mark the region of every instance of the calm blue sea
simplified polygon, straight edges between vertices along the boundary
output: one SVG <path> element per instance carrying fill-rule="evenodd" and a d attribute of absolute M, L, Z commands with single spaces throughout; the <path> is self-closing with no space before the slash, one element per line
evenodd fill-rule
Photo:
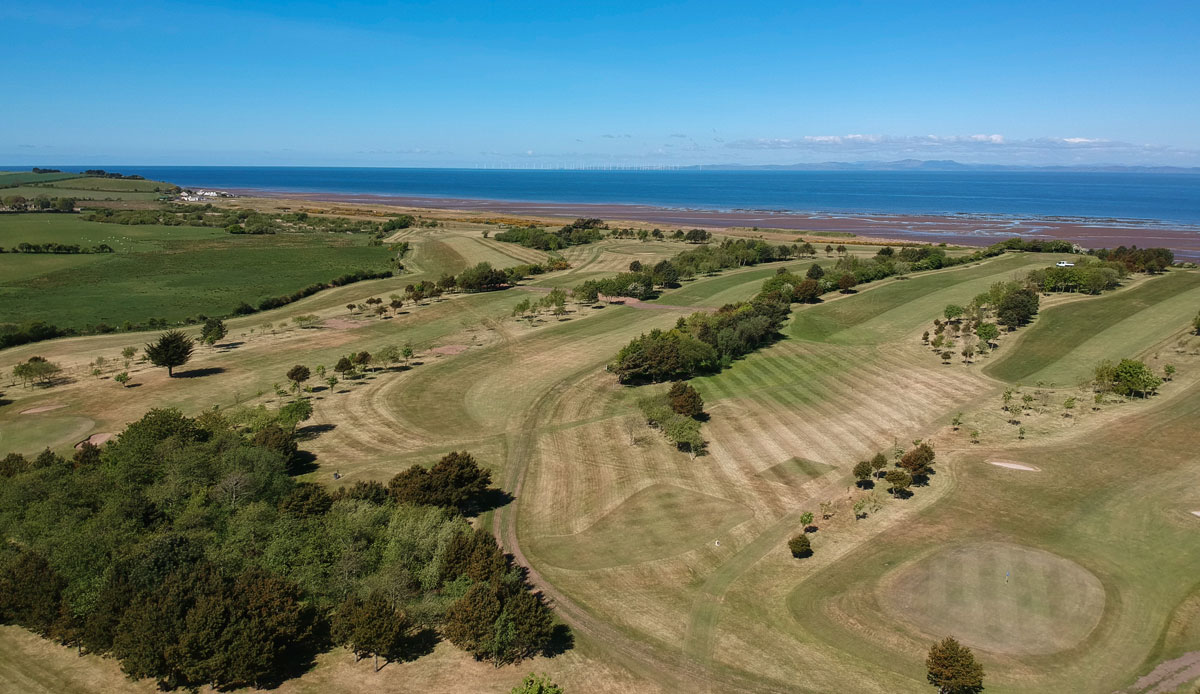
<path fill-rule="evenodd" d="M 634 204 L 674 208 L 783 210 L 801 212 L 861 212 L 899 214 L 977 214 L 1117 218 L 1200 224 L 1200 175 L 1174 174 L 1027 172 L 881 172 L 717 171 L 562 171 L 389 168 L 89 166 L 81 168 L 102 168 L 188 186 L 304 192 L 482 199 L 528 202 Z"/>

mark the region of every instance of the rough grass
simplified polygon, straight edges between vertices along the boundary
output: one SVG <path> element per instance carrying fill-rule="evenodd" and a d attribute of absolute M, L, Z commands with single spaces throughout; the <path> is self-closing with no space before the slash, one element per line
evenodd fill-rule
<path fill-rule="evenodd" d="M 1090 377 L 1092 369 L 1102 358 L 1115 360 L 1136 355 L 1186 326 L 1200 304 L 1200 272 L 1175 271 L 1132 288 L 1097 297 L 1092 297 L 1046 309 L 1011 349 L 985 368 L 984 373 L 1004 381 L 1030 383 L 1041 381 L 1068 384 Z"/>
<path fill-rule="evenodd" d="M 555 566 L 579 570 L 587 570 L 618 566 L 674 556 L 706 543 L 711 543 L 731 528 L 753 517 L 749 509 L 732 501 L 668 484 L 652 484 L 627 498 L 618 506 L 581 532 L 569 535 L 540 537 L 530 548 Z"/>
<path fill-rule="evenodd" d="M 1008 254 L 966 267 L 949 269 L 907 280 L 885 280 L 881 287 L 865 288 L 857 294 L 799 310 L 787 333 L 802 339 L 845 344 L 875 344 L 900 337 L 940 314 L 947 303 L 964 304 L 996 282 L 1017 278 L 1026 272 L 1058 257 L 1041 254 Z"/>

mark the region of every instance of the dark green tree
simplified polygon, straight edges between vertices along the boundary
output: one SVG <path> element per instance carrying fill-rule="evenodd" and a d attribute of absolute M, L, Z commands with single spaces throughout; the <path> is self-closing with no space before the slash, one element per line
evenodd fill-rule
<path fill-rule="evenodd" d="M 293 385 L 293 390 L 299 390 L 302 383 L 308 380 L 311 376 L 310 370 L 305 365 L 295 365 L 286 373 L 286 377 Z"/>
<path fill-rule="evenodd" d="M 280 502 L 280 511 L 286 514 L 300 518 L 321 516 L 328 512 L 333 502 L 333 498 L 322 485 L 310 482 L 300 482 Z"/>
<path fill-rule="evenodd" d="M 223 321 L 217 318 L 208 318 L 203 325 L 201 332 L 201 340 L 207 345 L 212 346 L 227 335 L 227 329 Z"/>
<path fill-rule="evenodd" d="M 868 461 L 860 461 L 853 467 L 853 474 L 860 484 L 868 480 L 872 473 L 872 464 Z"/>
<path fill-rule="evenodd" d="M 464 596 L 450 605 L 446 611 L 442 631 L 445 636 L 451 643 L 481 659 L 490 655 L 496 623 L 503 609 L 495 589 L 489 583 L 474 583 Z"/>
<path fill-rule="evenodd" d="M 812 555 L 812 551 L 811 542 L 806 533 L 801 533 L 792 537 L 788 543 L 789 550 L 794 558 L 805 558 Z"/>
<path fill-rule="evenodd" d="M 169 377 L 173 376 L 173 369 L 187 363 L 190 359 L 194 349 L 194 342 L 181 331 L 173 330 L 160 335 L 156 342 L 146 345 L 144 350 L 148 359 L 156 366 L 167 368 Z"/>
<path fill-rule="evenodd" d="M 364 600 L 356 596 L 350 596 L 344 601 L 333 614 L 331 622 L 331 635 L 334 642 L 345 646 L 355 654 L 356 660 L 370 656 L 374 658 L 374 668 L 377 673 L 380 669 L 379 658 L 383 656 L 385 663 L 405 657 L 412 623 L 405 614 L 394 609 L 387 599 L 379 596 L 372 596 Z"/>

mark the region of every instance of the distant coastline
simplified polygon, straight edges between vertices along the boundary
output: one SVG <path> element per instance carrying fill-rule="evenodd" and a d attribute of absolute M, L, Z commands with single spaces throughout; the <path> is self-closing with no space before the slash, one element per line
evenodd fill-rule
<path fill-rule="evenodd" d="M 1114 247 L 1124 245 L 1171 247 L 1182 260 L 1200 261 L 1200 225 L 1176 225 L 1143 220 L 1053 217 L 1024 217 L 980 214 L 930 215 L 823 213 L 762 210 L 725 210 L 674 208 L 646 205 L 571 203 L 534 203 L 517 201 L 330 193 L 299 193 L 291 191 L 251 189 L 228 189 L 233 193 L 246 196 L 294 200 L 299 202 L 357 204 L 415 209 L 481 212 L 554 218 L 596 217 L 608 220 L 641 222 L 674 227 L 747 228 L 848 233 L 863 237 L 982 246 L 1013 236 L 1053 238 L 1072 241 L 1086 248 Z"/>
<path fill-rule="evenodd" d="M 1067 239 L 1088 247 L 1128 244 L 1169 246 L 1183 258 L 1200 259 L 1200 175 L 1137 172 L 1019 171 L 979 170 L 952 162 L 903 161 L 886 163 L 897 170 L 685 170 L 663 171 L 524 170 L 318 167 L 210 167 L 111 165 L 102 167 L 194 188 L 238 191 L 244 194 L 441 209 L 480 210 L 555 217 L 592 216 L 677 226 L 750 227 L 849 232 L 863 236 L 984 245 L 1006 235 L 1038 235 Z M 840 166 L 879 166 L 879 162 L 835 165 Z"/>

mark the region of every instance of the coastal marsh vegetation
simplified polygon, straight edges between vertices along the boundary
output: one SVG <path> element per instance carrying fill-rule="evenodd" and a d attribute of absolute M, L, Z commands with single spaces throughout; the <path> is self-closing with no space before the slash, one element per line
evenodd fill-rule
<path fill-rule="evenodd" d="M 1109 405 L 1068 418 L 1048 412 L 1024 441 L 994 411 L 1004 385 L 979 368 L 955 369 L 930 361 L 919 333 L 943 307 L 1058 259 L 1054 254 L 1008 254 L 964 266 L 886 279 L 794 309 L 779 339 L 692 383 L 705 400 L 707 453 L 693 459 L 647 427 L 636 403 L 652 386 L 622 388 L 604 367 L 620 347 L 651 328 L 670 329 L 681 315 L 754 296 L 779 266 L 803 275 L 813 259 L 800 259 L 697 277 L 644 306 L 569 305 L 566 316 L 512 320 L 512 306 L 552 286 L 570 286 L 679 253 L 680 243 L 607 239 L 561 251 L 575 267 L 529 280 L 527 288 L 426 299 L 383 318 L 345 307 L 487 261 L 499 266 L 542 261 L 546 253 L 482 237 L 482 225 L 449 222 L 444 227 L 397 232 L 413 244 L 407 275 L 328 290 L 276 310 L 226 321 L 234 347 L 200 347 L 187 367 L 210 375 L 169 380 L 163 371 L 133 364 L 134 390 L 120 393 L 110 370 L 92 377 L 88 364 L 154 338 L 154 333 L 71 338 L 1 351 L 0 367 L 37 354 L 62 364 L 70 381 L 52 388 L 3 387 L 0 427 L 2 453 L 13 444 L 31 454 L 47 444 L 62 452 L 92 433 L 117 431 L 152 407 L 176 406 L 188 413 L 288 402 L 274 387 L 295 364 L 332 367 L 341 355 L 411 342 L 417 354 L 406 367 L 379 368 L 313 393 L 312 435 L 300 447 L 316 455 L 316 468 L 301 478 L 335 487 L 385 480 L 408 467 L 469 447 L 515 501 L 478 517 L 519 560 L 576 633 L 576 650 L 532 664 L 571 691 L 929 691 L 922 662 L 929 644 L 953 632 L 986 668 L 988 688 L 1003 691 L 1108 691 L 1130 684 L 1161 661 L 1200 649 L 1194 553 L 1176 551 L 1194 540 L 1197 466 L 1188 439 L 1200 417 L 1200 360 L 1179 361 L 1179 375 L 1150 400 Z M 1173 271 L 1100 297 L 1073 297 L 1044 311 L 990 360 L 988 370 L 1015 359 L 1057 368 L 1034 338 L 1041 325 L 1142 290 L 1160 292 L 1120 303 L 1122 321 L 1096 331 L 1059 328 L 1053 352 L 1071 355 L 1100 333 L 1124 356 L 1143 356 L 1188 330 L 1195 311 L 1196 272 Z M 444 644 L 431 656 L 376 672 L 337 651 L 279 691 L 368 691 L 420 682 L 424 690 L 507 692 L 530 668 L 484 669 Z M 30 656 L 55 668 L 54 646 L 0 629 L 0 684 L 46 691 L 69 679 L 124 687 L 112 661 L 84 659 L 87 676 L 31 669 Z M 872 489 L 855 487 L 852 467 L 882 451 L 888 465 L 917 438 L 936 449 L 935 473 L 908 498 L 890 499 L 880 478 Z M 811 512 L 813 556 L 797 561 L 786 548 Z M 148 238 L 129 239 L 126 252 L 162 252 L 151 230 Z M 1041 472 L 995 467 L 992 459 L 1024 461 Z M 855 503 L 870 497 L 878 506 L 860 516 Z M 64 407 L 32 415 L 20 412 L 56 403 Z M 229 237 L 191 239 L 201 249 Z M 298 327 L 293 317 L 315 315 L 312 327 Z"/>

